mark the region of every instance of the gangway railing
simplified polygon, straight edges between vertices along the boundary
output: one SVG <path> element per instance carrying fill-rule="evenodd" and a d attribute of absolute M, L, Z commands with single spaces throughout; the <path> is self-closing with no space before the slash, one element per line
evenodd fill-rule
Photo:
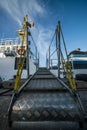
<path fill-rule="evenodd" d="M 71 64 L 69 60 L 67 50 L 66 45 L 63 34 L 60 22 L 59 20 L 58 23 L 57 28 L 56 28 L 50 44 L 46 55 L 46 65 L 48 69 L 52 68 L 53 60 L 53 59 L 57 59 L 57 64 L 56 64 L 58 72 L 58 78 L 60 78 L 61 69 L 61 67 L 64 72 L 64 75 L 66 72 L 66 76 L 70 84 L 71 88 L 75 93 L 76 89 L 76 85 L 75 80 L 73 76 Z"/>
<path fill-rule="evenodd" d="M 58 23 L 57 28 L 56 28 L 50 44 L 46 54 L 46 67 L 50 70 L 52 68 L 52 64 L 51 64 L 53 60 L 53 59 L 57 59 L 57 64 L 56 64 L 58 72 L 58 77 L 57 77 L 60 82 L 64 84 L 65 84 L 64 81 L 62 81 L 60 76 L 61 70 L 62 67 L 62 71 L 65 73 L 63 73 L 65 78 L 68 80 L 67 84 L 69 84 L 69 88 L 70 88 L 74 96 L 76 101 L 80 104 L 81 108 L 82 111 L 85 116 L 85 111 L 80 99 L 79 94 L 78 94 L 75 80 L 73 76 L 72 68 L 71 63 L 69 60 L 69 59 L 68 55 L 65 41 L 62 30 L 61 25 L 59 20 Z"/>

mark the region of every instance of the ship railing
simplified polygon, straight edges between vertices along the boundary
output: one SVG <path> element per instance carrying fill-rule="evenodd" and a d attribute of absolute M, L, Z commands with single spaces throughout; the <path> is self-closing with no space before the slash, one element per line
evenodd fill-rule
<path fill-rule="evenodd" d="M 0 39 L 0 45 L 16 45 L 21 43 L 21 41 L 19 37 L 15 38 L 4 38 Z"/>

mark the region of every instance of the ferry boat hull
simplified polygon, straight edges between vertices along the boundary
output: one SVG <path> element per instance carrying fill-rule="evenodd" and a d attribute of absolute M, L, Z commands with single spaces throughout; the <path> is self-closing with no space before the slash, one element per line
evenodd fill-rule
<path fill-rule="evenodd" d="M 16 68 L 15 70 L 15 58 L 17 57 L 6 57 L 4 58 L 0 58 L 0 75 L 3 81 L 7 81 L 7 80 L 15 78 L 15 77 L 17 70 Z M 29 60 L 29 63 L 30 69 L 29 71 L 31 76 L 32 75 L 36 72 L 36 67 L 32 61 L 33 60 Z M 20 78 L 25 79 L 27 78 L 27 71 L 28 70 L 24 69 L 22 75 L 23 76 Z"/>

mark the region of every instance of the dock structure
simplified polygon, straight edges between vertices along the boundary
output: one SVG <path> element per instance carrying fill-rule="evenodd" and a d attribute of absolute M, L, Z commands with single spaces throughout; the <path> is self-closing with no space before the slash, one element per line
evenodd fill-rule
<path fill-rule="evenodd" d="M 81 91 L 78 92 L 75 80 L 73 76 L 71 65 L 69 61 L 66 47 L 62 31 L 60 24 L 60 22 L 58 22 L 58 24 L 57 28 L 53 37 L 56 36 L 56 49 L 52 52 L 54 53 L 50 53 L 50 49 L 52 42 L 51 43 L 49 48 L 48 55 L 46 55 L 47 66 L 44 68 L 40 68 L 38 62 L 36 72 L 30 78 L 28 70 L 28 78 L 24 84 L 20 87 L 19 84 L 21 79 L 21 75 L 23 70 L 24 61 L 19 63 L 18 71 L 16 77 L 14 88 L 14 90 L 8 111 L 8 121 L 10 128 L 14 123 L 15 122 L 42 122 L 56 122 L 60 121 L 69 122 L 78 122 L 78 123 L 81 129 L 83 126 L 84 121 L 87 117 L 86 116 L 85 105 L 82 103 L 83 99 L 81 99 L 79 95 L 82 95 Z M 57 55 L 57 62 L 58 77 L 55 77 L 50 71 L 51 67 L 50 64 L 52 60 L 51 58 L 52 56 L 56 51 Z M 63 41 L 65 50 L 66 58 L 67 61 L 65 62 L 61 48 L 60 43 L 60 36 L 61 36 Z M 27 36 L 28 37 L 28 33 L 29 32 L 25 33 L 27 29 L 27 25 L 30 26 L 29 22 L 28 24 L 28 19 L 25 19 L 25 27 L 25 31 L 23 31 L 23 38 Z M 62 65 L 63 71 L 65 74 L 65 82 L 62 77 L 61 79 L 60 73 L 61 75 L 61 71 L 60 69 Z M 28 42 L 28 38 L 24 41 L 23 42 L 27 44 Z M 26 44 L 26 51 L 27 52 L 29 51 Z M 26 53 L 22 56 L 26 58 Z M 27 54 L 27 58 L 26 60 L 29 58 Z M 38 60 L 39 61 L 40 60 L 36 58 L 36 60 Z M 22 57 L 21 53 L 20 58 Z M 37 54 L 36 52 L 36 56 L 37 58 Z M 49 125 L 48 128 L 46 129 L 49 129 Z M 22 54 L 22 49 L 21 52 Z"/>

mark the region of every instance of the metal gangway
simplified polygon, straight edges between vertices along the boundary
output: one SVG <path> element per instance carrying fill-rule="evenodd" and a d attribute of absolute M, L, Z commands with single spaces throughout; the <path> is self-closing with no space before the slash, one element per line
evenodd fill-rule
<path fill-rule="evenodd" d="M 53 37 L 56 36 L 56 49 L 51 55 L 50 52 L 50 48 L 49 46 L 49 52 L 48 50 L 49 56 L 47 56 L 47 67 L 43 68 L 38 67 L 38 68 L 35 74 L 28 78 L 24 84 L 23 84 L 20 88 L 19 83 L 21 79 L 21 74 L 23 70 L 23 67 L 24 66 L 19 65 L 19 70 L 18 70 L 14 88 L 14 91 L 12 97 L 11 102 L 9 106 L 8 113 L 8 122 L 10 127 L 15 126 L 16 129 L 16 125 L 15 122 L 20 123 L 22 122 L 22 126 L 23 128 L 23 123 L 29 122 L 30 125 L 33 122 L 42 122 L 42 123 L 46 122 L 50 122 L 48 126 L 47 129 L 51 128 L 49 126 L 53 122 L 58 123 L 59 121 L 70 122 L 78 122 L 78 123 L 81 129 L 83 126 L 85 111 L 77 91 L 75 81 L 73 77 L 70 63 L 68 59 L 68 56 L 63 35 L 61 28 L 60 22 L 58 22 L 58 25 Z M 50 63 L 51 59 L 50 58 L 54 52 L 57 52 L 58 62 L 58 77 L 55 77 L 50 71 Z M 64 43 L 65 51 L 67 59 L 67 62 L 65 63 L 61 48 L 60 47 L 60 36 L 62 33 L 62 38 Z M 60 64 L 61 62 L 64 70 L 65 72 L 66 70 L 66 78 L 68 82 L 67 83 L 63 81 L 60 77 Z M 26 26 L 28 25 L 28 28 L 30 25 L 26 22 L 29 22 L 25 20 Z M 23 53 L 23 57 L 27 54 L 25 52 L 25 55 Z M 22 50 L 21 53 L 20 58 L 22 55 Z M 24 60 L 23 63 L 21 62 L 22 65 L 24 64 Z M 19 127 L 18 127 L 19 129 L 21 128 Z M 27 48 L 26 51 L 27 53 Z"/>

